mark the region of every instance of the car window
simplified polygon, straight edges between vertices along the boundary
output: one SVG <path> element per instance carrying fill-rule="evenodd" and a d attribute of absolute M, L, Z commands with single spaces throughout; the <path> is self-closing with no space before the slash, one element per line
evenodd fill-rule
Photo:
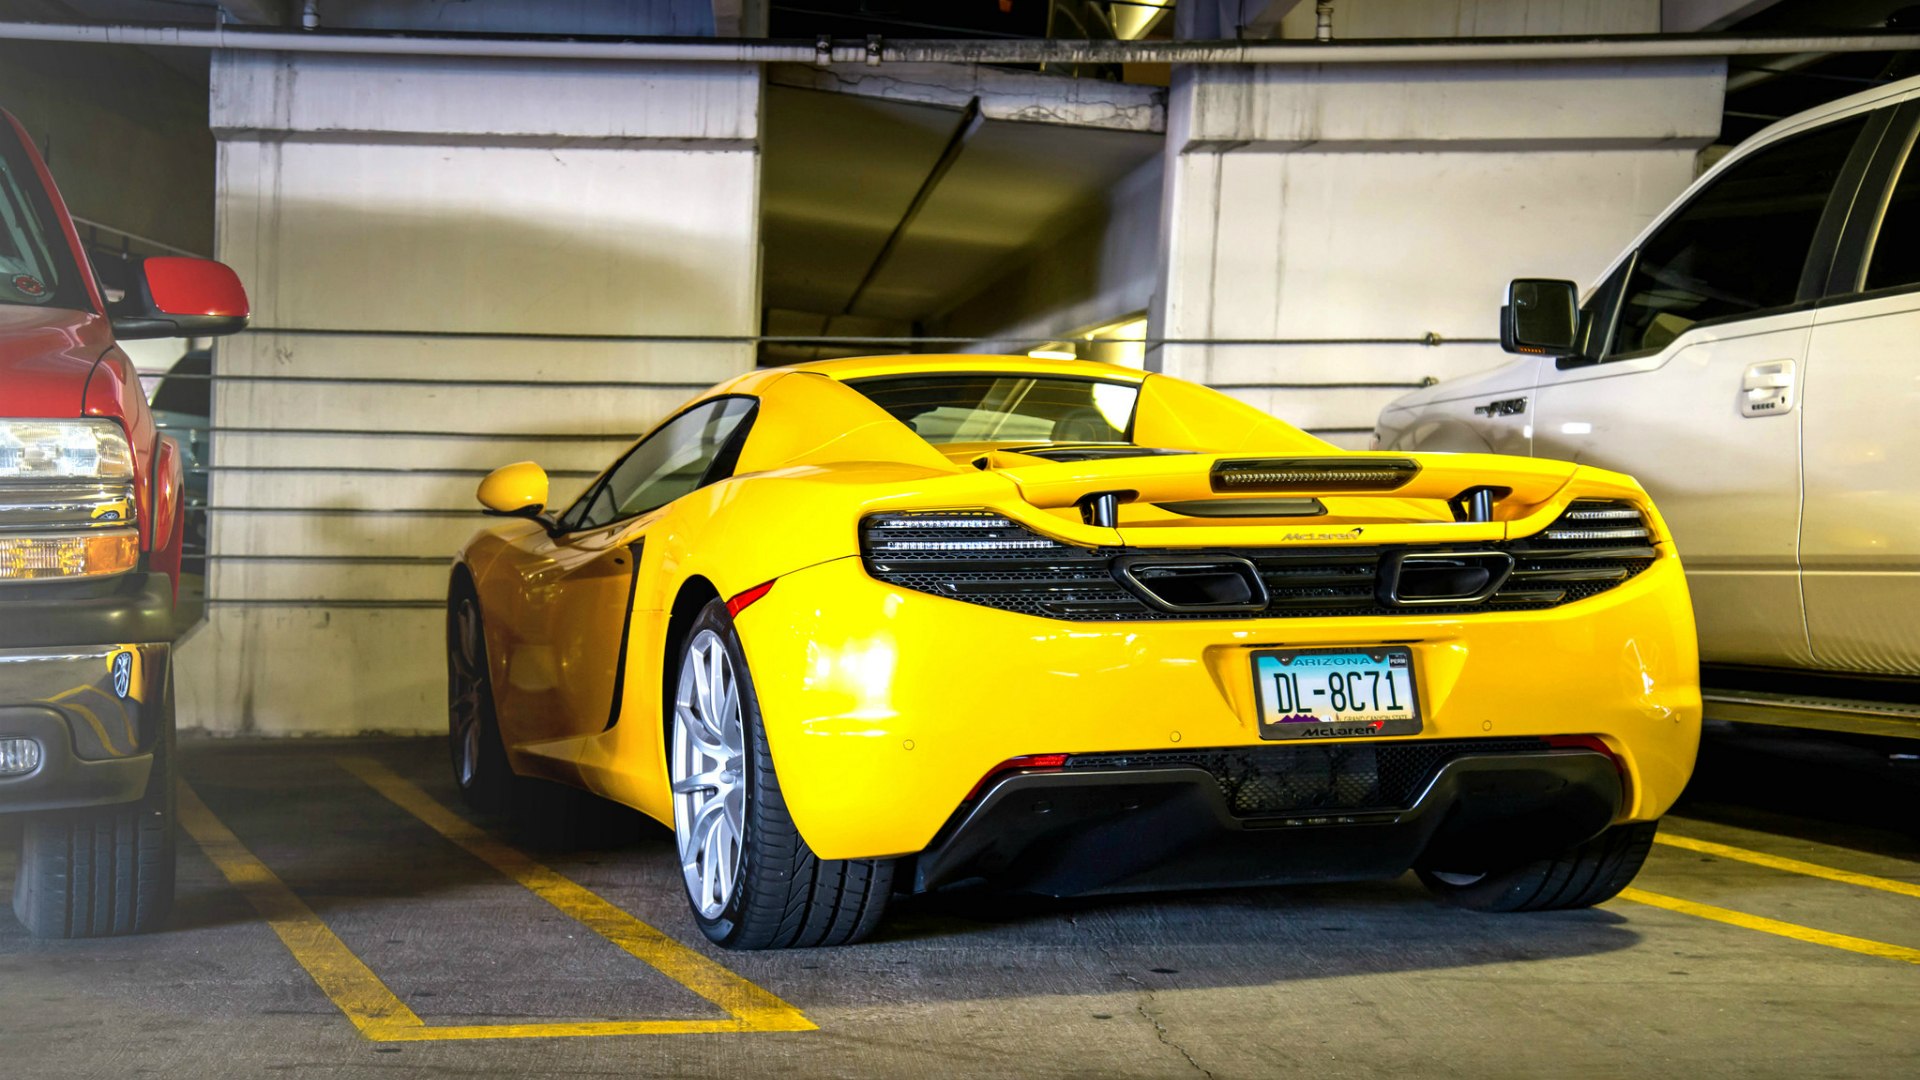
<path fill-rule="evenodd" d="M 1864 287 L 1867 291 L 1920 284 L 1920 160 L 1910 142 L 1901 174 L 1892 192 L 1871 251 Z"/>
<path fill-rule="evenodd" d="M 982 373 L 932 375 L 878 376 L 846 381 L 851 386 L 932 444 L 986 442 L 1043 443 L 1126 443 L 1139 388 L 1133 384 L 1084 378 Z"/>
<path fill-rule="evenodd" d="M 1843 166 L 1868 119 L 1860 116 L 1784 140 L 1735 163 L 1662 226 L 1640 249 L 1629 277 L 1608 356 L 1659 350 L 1699 322 L 1754 314 L 1794 304 L 1814 233 Z"/>
<path fill-rule="evenodd" d="M 741 423 L 753 412 L 754 400 L 728 396 L 687 409 L 650 434 L 563 516 L 560 525 L 567 530 L 594 528 L 651 511 L 722 477 L 709 475 Z"/>
<path fill-rule="evenodd" d="M 0 303 L 84 309 L 90 305 L 77 273 L 73 272 L 70 252 L 51 205 L 31 163 L 5 120 L 0 118 Z"/>

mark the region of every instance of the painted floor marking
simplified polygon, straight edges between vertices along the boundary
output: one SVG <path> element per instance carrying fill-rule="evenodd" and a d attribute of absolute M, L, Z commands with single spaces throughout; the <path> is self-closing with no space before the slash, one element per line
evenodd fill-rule
<path fill-rule="evenodd" d="M 1764 867 L 1912 897 L 1920 898 L 1920 885 L 1882 877 L 1833 868 L 1818 864 L 1733 846 L 1663 832 L 1655 836 L 1655 843 L 1699 853 L 1745 862 Z"/>
<path fill-rule="evenodd" d="M 1881 958 L 1920 964 L 1920 949 L 1880 942 L 1826 931 L 1629 887 L 1617 894 L 1620 899 L 1777 936 Z"/>
<path fill-rule="evenodd" d="M 642 922 L 578 884 L 496 840 L 437 803 L 423 791 L 372 760 L 342 758 L 339 764 L 446 837 L 607 939 L 729 1014 L 725 1020 L 650 1020 L 437 1026 L 425 1024 L 286 884 L 245 847 L 183 780 L 179 787 L 181 825 L 240 893 L 248 900 L 319 987 L 369 1041 L 392 1042 L 816 1030 L 816 1026 L 791 1005 Z"/>
<path fill-rule="evenodd" d="M 247 899 L 330 1000 L 369 1038 L 385 1038 L 388 1030 L 424 1028 L 423 1022 L 337 937 L 293 891 L 242 844 L 211 811 L 183 779 L 177 787 L 179 823 L 227 879 Z"/>

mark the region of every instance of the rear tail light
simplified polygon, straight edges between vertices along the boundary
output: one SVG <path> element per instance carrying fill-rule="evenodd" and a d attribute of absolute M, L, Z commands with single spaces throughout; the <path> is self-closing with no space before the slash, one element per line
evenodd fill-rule
<path fill-rule="evenodd" d="M 769 581 L 738 594 L 726 601 L 726 606 L 730 616 L 736 617 L 754 603 L 768 594 L 774 586 L 775 581 Z"/>
<path fill-rule="evenodd" d="M 1420 471 L 1420 465 L 1412 459 L 1323 457 L 1227 460 L 1216 462 L 1211 472 L 1211 488 L 1218 492 L 1350 492 L 1397 490 L 1411 481 Z"/>
<path fill-rule="evenodd" d="M 1618 500 L 1577 500 L 1541 534 L 1540 538 L 1551 541 L 1607 544 L 1645 544 L 1651 542 L 1652 531 L 1640 509 L 1630 502 Z"/>
<path fill-rule="evenodd" d="M 1029 556 L 1036 553 L 1068 551 L 1070 546 L 1042 536 L 1003 516 L 986 512 L 957 512 L 878 514 L 865 519 L 862 528 L 863 551 L 870 560 L 930 558 L 937 559 L 953 556 Z"/>

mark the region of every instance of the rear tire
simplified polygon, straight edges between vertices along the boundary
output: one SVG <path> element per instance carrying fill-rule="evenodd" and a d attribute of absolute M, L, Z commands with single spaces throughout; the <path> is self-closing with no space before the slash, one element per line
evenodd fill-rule
<path fill-rule="evenodd" d="M 715 599 L 703 609 L 687 635 L 675 682 L 669 751 L 676 834 L 688 896 L 700 928 L 711 941 L 730 949 L 751 950 L 844 945 L 864 940 L 878 926 L 891 895 L 895 863 L 885 859 L 822 860 L 813 853 L 799 833 L 785 804 L 753 685 L 732 619 L 723 603 Z"/>
<path fill-rule="evenodd" d="M 1457 906 L 1488 912 L 1519 912 L 1587 908 L 1613 898 L 1634 879 L 1647 858 L 1657 827 L 1657 821 L 1615 826 L 1565 852 L 1505 870 L 1485 873 L 1455 873 L 1425 869 L 1417 870 L 1420 880 L 1440 898 Z"/>
<path fill-rule="evenodd" d="M 12 904 L 19 921 L 36 937 L 58 939 L 102 937 L 150 932 L 163 925 L 171 911 L 175 889 L 176 816 L 175 773 L 175 724 L 172 679 L 168 671 L 146 794 L 135 803 L 32 815 L 24 823 L 21 855 Z"/>
<path fill-rule="evenodd" d="M 454 777 L 464 799 L 474 810 L 487 814 L 502 814 L 508 809 L 513 782 L 496 716 L 480 605 L 470 585 L 458 583 L 449 599 L 447 622 L 447 648 L 449 687 L 449 748 Z"/>

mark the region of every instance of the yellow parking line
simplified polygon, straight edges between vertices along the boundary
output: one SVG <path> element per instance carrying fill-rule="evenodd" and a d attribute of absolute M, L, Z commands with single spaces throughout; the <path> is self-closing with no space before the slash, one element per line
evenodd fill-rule
<path fill-rule="evenodd" d="M 1621 899 L 1773 935 L 1876 957 L 1920 964 L 1920 950 L 1821 930 L 1629 887 L 1618 894 Z"/>
<path fill-rule="evenodd" d="M 373 761 L 342 758 L 341 765 L 431 827 L 632 954 L 730 1014 L 725 1020 L 648 1020 L 447 1026 L 430 1026 L 401 1001 L 288 886 L 240 842 L 183 780 L 178 786 L 180 824 L 227 879 L 247 899 L 333 1004 L 371 1041 L 394 1042 L 816 1030 L 816 1026 L 791 1005 L 625 913 L 592 892 L 493 839 L 439 805 L 419 789 Z"/>
<path fill-rule="evenodd" d="M 424 1024 L 315 914 L 293 891 L 241 843 L 182 779 L 178 786 L 179 823 L 233 886 L 250 902 L 328 998 L 369 1038 L 386 1038 L 393 1028 L 423 1028 Z"/>
<path fill-rule="evenodd" d="M 792 1005 L 643 922 L 589 890 L 501 842 L 441 805 L 425 792 L 372 759 L 345 756 L 336 762 L 374 789 L 448 839 L 610 941 L 732 1016 L 732 1021 L 639 1021 L 646 1033 L 723 1030 L 754 1031 L 810 1031 L 817 1027 Z M 427 1032 L 462 1030 L 429 1028 L 414 1038 L 517 1037 L 578 1034 L 631 1034 L 636 1022 L 605 1024 L 542 1024 L 479 1028 L 488 1035 L 434 1035 Z"/>
<path fill-rule="evenodd" d="M 1912 897 L 1920 898 L 1920 885 L 1866 874 L 1843 870 L 1809 862 L 1663 832 L 1655 836 L 1656 843 L 1784 871 Z"/>

